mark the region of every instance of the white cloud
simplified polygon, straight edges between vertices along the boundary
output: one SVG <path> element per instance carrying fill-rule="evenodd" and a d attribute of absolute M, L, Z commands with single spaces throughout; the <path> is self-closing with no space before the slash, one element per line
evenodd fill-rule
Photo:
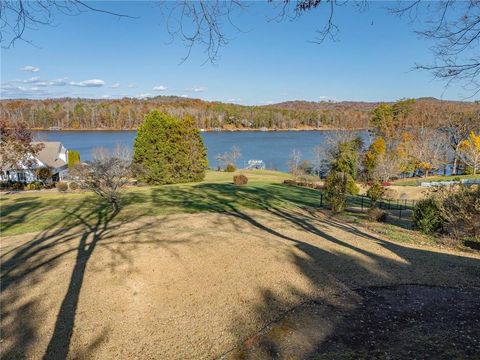
<path fill-rule="evenodd" d="M 0 85 L 0 98 L 4 99 L 11 98 L 45 98 L 51 96 L 51 93 L 41 88 L 37 87 L 33 87 L 19 86 L 6 83 Z"/>
<path fill-rule="evenodd" d="M 41 70 L 37 67 L 29 65 L 28 65 L 26 66 L 25 66 L 19 69 L 22 71 L 33 72 L 37 72 Z"/>
<path fill-rule="evenodd" d="M 67 78 L 63 78 L 51 80 L 42 80 L 38 77 L 31 77 L 31 78 L 24 80 L 14 80 L 9 82 L 11 83 L 15 83 L 30 84 L 43 87 L 52 86 L 63 86 L 67 84 L 66 79 Z"/>
<path fill-rule="evenodd" d="M 29 79 L 20 81 L 23 83 L 36 83 L 40 81 L 39 77 L 32 77 Z"/>
<path fill-rule="evenodd" d="M 185 98 L 189 97 L 187 96 L 189 95 L 183 94 L 181 95 L 180 96 L 180 97 Z"/>
<path fill-rule="evenodd" d="M 140 94 L 135 97 L 139 98 L 144 98 L 153 97 L 154 95 L 150 93 L 142 93 L 144 94 Z"/>
<path fill-rule="evenodd" d="M 110 98 L 110 95 L 102 95 L 102 98 L 106 98 L 104 99 Z"/>
<path fill-rule="evenodd" d="M 100 87 L 106 84 L 105 83 L 103 80 L 97 79 L 89 79 L 91 80 L 86 80 L 79 82 L 75 82 L 73 81 L 69 83 L 69 84 L 73 86 L 86 87 Z"/>
<path fill-rule="evenodd" d="M 131 88 L 135 88 L 138 86 L 135 84 L 128 84 L 128 86 L 126 87 Z"/>
<path fill-rule="evenodd" d="M 110 88 L 115 89 L 120 87 L 120 84 L 119 83 L 115 83 L 111 85 Z"/>
<path fill-rule="evenodd" d="M 185 90 L 187 91 L 192 92 L 202 92 L 207 91 L 207 88 L 202 86 L 198 86 L 196 87 L 191 88 Z"/>
<path fill-rule="evenodd" d="M 157 91 L 164 91 L 168 89 L 169 88 L 163 85 L 159 85 L 152 88 L 154 89 L 152 90 Z"/>
<path fill-rule="evenodd" d="M 242 101 L 242 99 L 240 98 L 229 98 L 231 99 L 227 99 L 227 102 L 233 103 L 237 103 Z"/>
<path fill-rule="evenodd" d="M 58 78 L 60 79 L 56 79 L 48 81 L 48 85 L 55 86 L 65 86 L 67 84 L 66 79 L 67 78 Z"/>

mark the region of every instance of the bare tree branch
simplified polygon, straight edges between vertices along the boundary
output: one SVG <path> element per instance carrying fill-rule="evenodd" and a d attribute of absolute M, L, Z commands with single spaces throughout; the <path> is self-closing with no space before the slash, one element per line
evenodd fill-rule
<path fill-rule="evenodd" d="M 54 21 L 55 13 L 58 12 L 69 15 L 77 15 L 82 12 L 91 11 L 102 13 L 122 18 L 136 18 L 129 15 L 113 12 L 90 5 L 84 1 L 76 0 L 66 0 L 62 1 L 52 0 L 0 0 L 0 42 L 3 48 L 7 48 L 11 47 L 19 40 L 30 42 L 24 38 L 26 30 L 35 30 L 40 26 L 51 25 Z"/>
<path fill-rule="evenodd" d="M 473 96 L 480 92 L 479 76 L 480 72 L 480 58 L 475 51 L 479 44 L 480 38 L 480 2 L 476 0 L 464 1 L 460 2 L 451 0 L 434 2 L 426 2 L 418 0 L 405 6 L 402 2 L 397 8 L 391 9 L 392 13 L 402 16 L 408 15 L 411 19 L 420 21 L 422 27 L 415 32 L 425 38 L 435 42 L 431 49 L 435 60 L 430 64 L 415 64 L 416 69 L 431 71 L 435 78 L 445 79 L 447 86 L 454 82 L 460 82 L 464 84 L 465 89 L 471 92 Z"/>

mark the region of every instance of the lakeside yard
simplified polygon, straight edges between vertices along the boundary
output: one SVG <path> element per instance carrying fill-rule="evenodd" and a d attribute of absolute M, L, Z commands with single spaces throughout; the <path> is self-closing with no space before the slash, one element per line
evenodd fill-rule
<path fill-rule="evenodd" d="M 121 212 L 113 213 L 88 193 L 28 192 L 2 196 L 1 293 L 2 358 L 161 358 L 176 359 L 247 358 L 350 358 L 355 354 L 362 356 L 400 358 L 414 349 L 418 357 L 473 358 L 480 350 L 480 301 L 480 254 L 430 246 L 427 238 L 415 239 L 413 232 L 397 227 L 393 234 L 386 231 L 392 225 L 366 227 L 357 218 L 334 217 L 318 209 L 318 191 L 281 184 L 289 175 L 270 171 L 245 172 L 249 178 L 248 186 L 231 185 L 232 173 L 209 172 L 205 181 L 197 184 L 128 188 L 123 197 Z"/>

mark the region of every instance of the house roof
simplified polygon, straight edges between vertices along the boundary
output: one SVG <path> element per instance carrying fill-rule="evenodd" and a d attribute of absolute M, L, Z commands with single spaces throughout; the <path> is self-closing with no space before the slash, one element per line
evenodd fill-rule
<path fill-rule="evenodd" d="M 59 168 L 67 165 L 67 162 L 59 158 L 59 156 L 62 146 L 62 142 L 33 142 L 34 145 L 42 144 L 43 148 L 37 153 L 36 158 L 44 164 L 49 167 L 54 168 Z"/>

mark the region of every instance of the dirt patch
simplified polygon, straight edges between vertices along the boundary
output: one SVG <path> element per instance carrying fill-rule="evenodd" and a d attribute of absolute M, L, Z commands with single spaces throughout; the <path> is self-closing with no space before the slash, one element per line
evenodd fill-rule
<path fill-rule="evenodd" d="M 354 311 L 343 315 L 343 319 L 332 334 L 314 352 L 311 359 L 345 359 L 358 358 L 381 359 L 431 358 L 440 359 L 478 359 L 480 352 L 480 289 L 474 288 L 466 289 L 408 285 L 358 290 L 358 294 L 363 298 L 362 304 Z"/>
<path fill-rule="evenodd" d="M 438 286 L 462 286 L 466 288 L 480 286 L 480 256 L 447 250 L 402 244 L 388 241 L 359 228 L 321 214 L 298 209 L 273 207 L 263 211 L 243 211 L 236 209 L 223 213 L 204 213 L 145 218 L 128 222 L 97 213 L 98 221 L 84 222 L 79 226 L 1 238 L 1 298 L 1 358 L 42 358 L 47 354 L 63 358 L 88 359 L 125 358 L 159 359 L 210 359 L 230 353 L 248 338 L 254 347 L 260 338 L 254 336 L 264 329 L 270 335 L 259 358 L 301 358 L 318 350 L 318 346 L 343 327 L 343 314 L 354 316 L 363 303 L 365 295 L 351 289 L 396 285 L 404 283 L 420 283 Z"/>
<path fill-rule="evenodd" d="M 230 359 L 359 359 L 406 359 L 410 358 L 461 359 L 477 359 L 480 352 L 480 288 L 452 288 L 415 285 L 399 285 L 383 287 L 371 287 L 337 295 L 335 302 L 329 302 L 312 300 L 292 309 L 234 350 L 223 357 Z"/>

